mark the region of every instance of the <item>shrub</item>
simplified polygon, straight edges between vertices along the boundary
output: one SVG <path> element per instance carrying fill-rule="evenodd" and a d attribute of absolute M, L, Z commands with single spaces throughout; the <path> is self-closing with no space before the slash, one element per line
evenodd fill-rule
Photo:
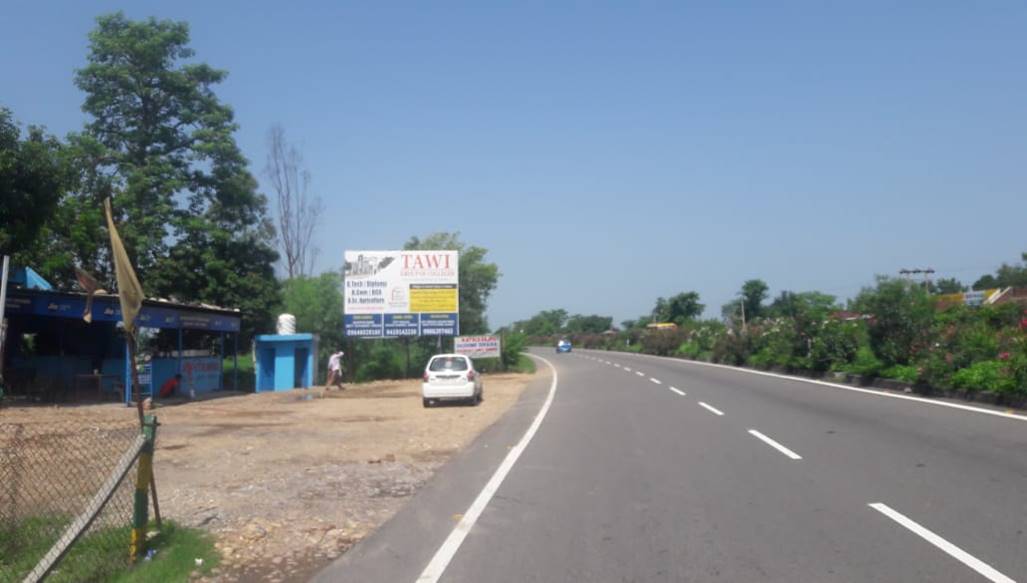
<path fill-rule="evenodd" d="M 811 369 L 819 371 L 835 370 L 842 369 L 856 358 L 857 352 L 861 345 L 868 346 L 866 327 L 863 322 L 843 322 L 831 320 L 824 323 L 812 340 L 809 358 L 809 365 Z"/>
<path fill-rule="evenodd" d="M 877 376 L 883 367 L 883 363 L 877 358 L 872 349 L 868 346 L 861 346 L 857 349 L 854 360 L 843 369 L 851 373 L 869 377 Z"/>
<path fill-rule="evenodd" d="M 908 365 L 894 365 L 881 371 L 879 375 L 885 378 L 897 380 L 908 383 L 916 383 L 919 377 L 919 371 L 916 366 Z"/>
<path fill-rule="evenodd" d="M 955 387 L 973 391 L 980 390 L 999 393 L 1011 392 L 1016 389 L 1013 378 L 1009 374 L 1007 365 L 1001 361 L 990 360 L 977 362 L 970 366 L 957 371 L 952 377 L 952 382 Z"/>

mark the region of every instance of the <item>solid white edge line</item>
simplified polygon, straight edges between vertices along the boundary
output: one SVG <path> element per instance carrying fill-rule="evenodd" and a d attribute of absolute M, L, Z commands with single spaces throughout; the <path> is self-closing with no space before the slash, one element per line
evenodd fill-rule
<path fill-rule="evenodd" d="M 724 414 L 723 412 L 705 403 L 706 402 L 699 401 L 698 404 L 706 409 L 719 416 L 723 416 Z"/>
<path fill-rule="evenodd" d="M 553 377 L 547 398 L 532 423 L 519 441 L 508 453 L 494 473 L 417 579 L 417 583 L 436 583 L 443 574 L 464 540 L 522 453 L 535 435 L 552 404 L 558 384 L 558 373 L 550 361 L 540 356 L 528 354 L 530 357 L 537 358 L 547 364 L 551 370 Z"/>
<path fill-rule="evenodd" d="M 658 385 L 662 384 L 662 382 L 660 380 L 650 377 L 650 381 Z"/>
<path fill-rule="evenodd" d="M 819 380 L 748 369 L 732 366 L 689 360 L 678 359 L 644 354 L 633 354 L 635 355 L 683 365 L 692 365 L 726 369 L 738 372 L 771 377 L 790 381 L 814 384 L 871 395 L 911 401 L 932 405 L 962 410 L 1022 421 L 1027 421 L 1027 415 L 1023 415 L 932 399 L 907 395 L 890 393 L 879 390 L 867 389 Z"/>
<path fill-rule="evenodd" d="M 1015 583 L 1015 581 L 931 531 L 893 509 L 882 503 L 870 503 L 869 506 L 916 534 L 994 583 Z"/>
<path fill-rule="evenodd" d="M 686 393 L 672 386 L 667 388 L 670 390 L 682 396 L 686 396 Z"/>
<path fill-rule="evenodd" d="M 793 460 L 801 460 L 802 457 L 783 445 L 755 429 L 749 429 L 748 433 L 759 439 L 777 450 L 781 453 Z"/>

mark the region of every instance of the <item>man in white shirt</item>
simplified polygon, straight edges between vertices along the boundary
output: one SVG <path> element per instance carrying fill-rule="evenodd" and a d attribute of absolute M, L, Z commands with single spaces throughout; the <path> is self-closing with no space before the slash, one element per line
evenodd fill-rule
<path fill-rule="evenodd" d="M 328 380 L 327 384 L 330 386 L 335 386 L 341 389 L 342 388 L 342 359 L 344 355 L 344 352 L 340 350 L 330 356 L 328 363 Z"/>

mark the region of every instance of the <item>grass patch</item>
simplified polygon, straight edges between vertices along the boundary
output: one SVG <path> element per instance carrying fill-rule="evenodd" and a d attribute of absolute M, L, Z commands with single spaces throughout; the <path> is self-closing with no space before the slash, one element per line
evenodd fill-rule
<path fill-rule="evenodd" d="M 516 364 L 510 368 L 511 372 L 527 374 L 534 374 L 536 371 L 536 362 L 524 353 L 518 355 L 518 360 Z"/>
<path fill-rule="evenodd" d="M 77 541 L 47 578 L 47 582 L 64 583 L 171 581 L 187 581 L 194 570 L 205 574 L 216 565 L 219 559 L 209 535 L 202 531 L 182 527 L 165 520 L 162 531 L 148 542 L 148 548 L 157 550 L 153 559 L 141 561 L 133 568 L 129 560 L 130 526 L 95 529 Z M 20 581 L 36 564 L 48 550 L 70 522 L 70 517 L 34 517 L 0 531 L 0 581 Z M 203 567 L 197 568 L 194 561 L 198 558 L 203 559 Z"/>
<path fill-rule="evenodd" d="M 169 521 L 164 521 L 162 531 L 148 542 L 148 548 L 157 550 L 151 560 L 139 562 L 135 568 L 127 571 L 112 580 L 117 583 L 140 583 L 152 581 L 188 581 L 192 573 L 208 574 L 221 560 L 214 546 L 213 537 L 203 530 L 183 527 Z M 202 559 L 202 566 L 196 567 L 196 559 Z"/>

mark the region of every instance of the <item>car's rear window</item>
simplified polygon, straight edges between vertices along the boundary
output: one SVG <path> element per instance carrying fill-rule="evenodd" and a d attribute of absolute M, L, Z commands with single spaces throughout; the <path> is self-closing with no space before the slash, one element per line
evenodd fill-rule
<path fill-rule="evenodd" d="M 446 370 L 459 371 L 464 371 L 468 369 L 468 365 L 466 359 L 458 357 L 441 357 L 435 359 L 430 363 L 429 370 L 434 371 L 442 371 Z"/>

